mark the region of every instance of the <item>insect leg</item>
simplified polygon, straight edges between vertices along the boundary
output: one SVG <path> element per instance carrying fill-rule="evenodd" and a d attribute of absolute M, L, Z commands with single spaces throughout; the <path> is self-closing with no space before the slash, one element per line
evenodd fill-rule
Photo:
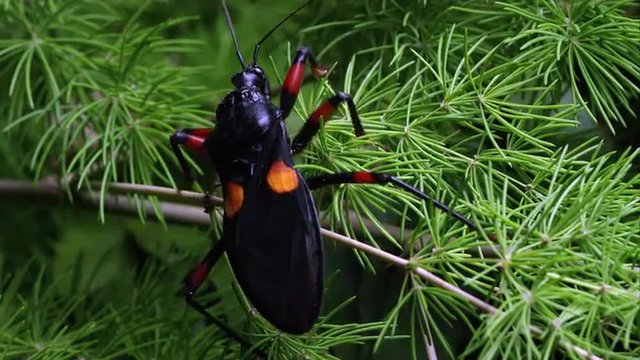
<path fill-rule="evenodd" d="M 281 89 L 281 100 L 280 107 L 283 112 L 285 118 L 287 118 L 290 113 L 297 98 L 304 76 L 304 69 L 306 60 L 308 60 L 312 67 L 312 74 L 317 77 L 324 76 L 327 72 L 327 68 L 322 65 L 318 64 L 314 56 L 308 48 L 302 47 L 297 52 L 291 66 L 288 71 Z"/>
<path fill-rule="evenodd" d="M 188 298 L 192 298 L 194 294 L 204 281 L 213 267 L 221 257 L 225 250 L 224 241 L 220 239 L 205 257 L 186 277 L 184 282 L 184 295 Z"/>
<path fill-rule="evenodd" d="M 225 251 L 224 240 L 219 240 L 205 257 L 185 278 L 183 292 L 187 304 L 199 312 L 206 318 L 208 322 L 216 325 L 228 335 L 243 346 L 251 349 L 258 357 L 266 358 L 266 354 L 261 350 L 256 348 L 246 339 L 231 328 L 224 322 L 209 313 L 204 305 L 194 299 L 195 293 L 204 281 L 212 268 L 217 262 Z"/>
<path fill-rule="evenodd" d="M 298 153 L 303 150 L 311 139 L 318 131 L 321 125 L 320 118 L 322 118 L 324 122 L 328 121 L 337 108 L 341 103 L 346 102 L 351 119 L 353 124 L 355 135 L 360 136 L 364 134 L 364 131 L 354 103 L 350 95 L 343 92 L 338 92 L 338 93 L 325 101 L 311 114 L 293 140 L 291 146 L 292 153 Z"/>
<path fill-rule="evenodd" d="M 170 143 L 186 178 L 191 184 L 194 180 L 194 177 L 184 155 L 178 145 L 183 145 L 192 150 L 200 150 L 204 148 L 204 144 L 212 129 L 208 128 L 200 128 L 196 129 L 185 129 L 174 132 L 170 138 Z"/>
<path fill-rule="evenodd" d="M 461 214 L 450 208 L 446 205 L 407 183 L 393 176 L 387 174 L 374 172 L 362 171 L 357 172 L 351 172 L 345 173 L 329 174 L 312 177 L 306 180 L 307 184 L 311 190 L 324 186 L 329 185 L 345 184 L 349 183 L 358 184 L 385 184 L 390 183 L 397 186 L 410 193 L 424 200 L 432 203 L 438 208 L 448 213 L 456 219 L 464 224 L 472 230 L 479 231 L 479 227 L 474 223 Z"/>

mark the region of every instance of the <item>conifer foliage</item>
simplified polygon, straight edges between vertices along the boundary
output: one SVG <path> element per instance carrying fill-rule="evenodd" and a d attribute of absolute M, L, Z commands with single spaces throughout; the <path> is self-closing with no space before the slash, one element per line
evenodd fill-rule
<path fill-rule="evenodd" d="M 367 135 L 354 138 L 347 110 L 342 108 L 296 160 L 304 176 L 365 169 L 390 173 L 434 196 L 480 224 L 481 232 L 472 232 L 438 209 L 392 187 L 348 185 L 317 191 L 315 197 L 325 230 L 327 256 L 326 299 L 320 321 L 308 335 L 292 336 L 278 332 L 255 313 L 238 288 L 225 261 L 216 267 L 203 291 L 210 310 L 274 359 L 521 358 L 637 359 L 640 355 L 640 181 L 638 155 L 640 88 L 640 2 L 632 0 L 438 1 L 328 1 L 316 1 L 276 32 L 265 45 L 259 60 L 274 86 L 279 85 L 297 46 L 305 44 L 331 69 L 327 78 L 306 81 L 288 124 L 291 133 L 327 97 L 341 89 L 352 94 Z M 0 357 L 62 359 L 237 358 L 252 353 L 185 305 L 180 292 L 181 278 L 220 235 L 220 190 L 205 160 L 191 154 L 201 182 L 195 189 L 212 191 L 211 221 L 202 212 L 202 195 L 174 190 L 185 185 L 167 139 L 178 128 L 212 126 L 212 114 L 239 68 L 219 4 L 215 1 L 0 0 Z M 244 54 L 274 24 L 298 5 L 298 1 L 258 2 L 243 0 L 229 4 Z M 636 140 L 619 145 L 620 134 Z M 351 247 L 334 246 L 333 238 Z"/>

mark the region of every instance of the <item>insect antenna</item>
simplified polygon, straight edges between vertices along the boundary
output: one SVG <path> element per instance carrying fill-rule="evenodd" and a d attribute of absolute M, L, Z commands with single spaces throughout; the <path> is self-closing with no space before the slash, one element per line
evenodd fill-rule
<path fill-rule="evenodd" d="M 242 55 L 239 49 L 239 46 L 237 40 L 232 22 L 230 16 L 228 8 L 226 4 L 225 0 L 222 0 L 222 6 L 225 13 L 226 19 L 232 38 L 235 47 L 235 51 L 243 70 L 246 68 L 245 63 L 244 63 Z"/>
<path fill-rule="evenodd" d="M 261 44 L 277 29 L 291 17 L 308 5 L 313 1 L 309 0 L 303 4 L 296 9 L 284 18 L 271 29 L 256 45 L 254 49 L 253 60 L 253 65 L 257 64 L 258 55 Z"/>

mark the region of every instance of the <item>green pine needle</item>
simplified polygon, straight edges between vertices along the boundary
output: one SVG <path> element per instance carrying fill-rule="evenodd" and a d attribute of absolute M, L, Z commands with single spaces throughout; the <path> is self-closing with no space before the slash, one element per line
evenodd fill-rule
<path fill-rule="evenodd" d="M 464 299 L 431 284 L 411 271 L 390 271 L 376 258 L 354 250 L 344 259 L 328 258 L 326 302 L 319 322 L 308 335 L 292 336 L 278 332 L 250 308 L 223 260 L 214 270 L 201 296 L 212 311 L 276 359 L 379 358 L 424 358 L 433 352 L 440 358 L 525 359 L 579 358 L 571 344 L 601 358 L 634 359 L 640 356 L 639 196 L 638 149 L 618 149 L 609 138 L 637 128 L 640 91 L 640 25 L 637 0 L 515 1 L 498 2 L 315 2 L 274 34 L 264 46 L 260 61 L 275 88 L 280 83 L 301 40 L 332 70 L 326 78 L 305 83 L 287 125 L 291 136 L 322 101 L 339 90 L 351 93 L 367 134 L 356 139 L 346 107 L 342 107 L 296 160 L 303 176 L 367 169 L 392 174 L 440 200 L 481 226 L 477 234 L 435 207 L 389 185 L 338 186 L 317 191 L 314 196 L 324 224 L 338 232 L 382 248 L 472 294 L 499 310 L 485 315 Z M 219 6 L 210 1 L 189 3 L 79 0 L 39 1 L 3 0 L 0 4 L 0 168 L 3 179 L 60 180 L 72 200 L 79 193 L 95 192 L 100 209 L 86 218 L 48 204 L 0 205 L 0 358 L 79 358 L 237 358 L 247 351 L 186 306 L 179 292 L 182 275 L 205 253 L 211 238 L 220 238 L 220 209 L 214 209 L 209 235 L 172 225 L 156 226 L 146 220 L 164 220 L 162 196 L 127 193 L 139 218 L 119 218 L 110 213 L 111 182 L 178 187 L 185 183 L 167 139 L 177 128 L 210 127 L 215 107 L 232 86 L 228 78 L 239 69 Z M 294 0 L 269 5 L 239 0 L 230 6 L 243 52 L 298 3 Z M 193 155 L 192 165 L 200 170 L 201 188 L 221 194 L 207 163 Z M 341 253 L 328 242 L 325 247 L 338 258 Z"/>

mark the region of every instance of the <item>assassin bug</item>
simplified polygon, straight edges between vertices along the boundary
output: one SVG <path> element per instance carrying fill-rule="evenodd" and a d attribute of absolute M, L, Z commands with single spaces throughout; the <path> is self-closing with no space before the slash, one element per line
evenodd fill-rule
<path fill-rule="evenodd" d="M 314 75 L 326 75 L 326 69 L 318 63 L 310 50 L 303 47 L 298 50 L 283 82 L 279 108 L 272 104 L 269 83 L 263 69 L 257 65 L 258 52 L 262 43 L 285 21 L 311 2 L 305 3 L 283 19 L 256 44 L 253 55 L 253 63 L 246 65 L 240 52 L 228 9 L 224 0 L 222 5 L 242 70 L 230 78 L 235 89 L 227 94 L 216 110 L 216 126 L 212 129 L 185 129 L 174 133 L 169 140 L 185 175 L 190 176 L 191 172 L 179 145 L 192 150 L 204 150 L 209 155 L 222 183 L 224 202 L 223 235 L 201 262 L 185 277 L 184 294 L 188 303 L 218 325 L 227 328 L 208 314 L 204 306 L 194 300 L 194 295 L 222 254 L 226 252 L 238 283 L 256 310 L 275 327 L 287 333 L 300 334 L 309 331 L 318 318 L 323 296 L 323 255 L 319 223 L 314 202 L 309 191 L 324 186 L 350 183 L 359 184 L 393 184 L 433 204 L 474 230 L 479 230 L 476 225 L 462 215 L 399 179 L 388 174 L 363 171 L 316 176 L 305 180 L 294 167 L 291 154 L 301 152 L 320 128 L 321 120 L 328 121 L 339 105 L 346 103 L 356 136 L 364 135 L 364 131 L 353 100 L 347 93 L 339 92 L 321 104 L 309 117 L 298 134 L 290 142 L 285 127 L 285 120 L 291 112 L 302 83 L 306 62 L 310 62 Z"/>

